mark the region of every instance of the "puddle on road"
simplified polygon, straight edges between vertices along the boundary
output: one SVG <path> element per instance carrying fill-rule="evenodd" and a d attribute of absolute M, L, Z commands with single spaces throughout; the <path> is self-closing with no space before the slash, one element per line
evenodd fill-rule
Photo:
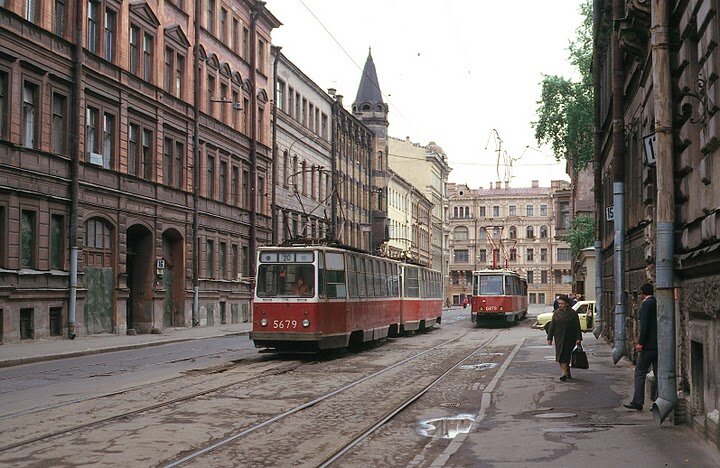
<path fill-rule="evenodd" d="M 481 370 L 479 371 L 487 370 L 495 368 L 499 364 L 495 363 L 482 363 L 480 364 L 464 365 L 460 366 L 460 369 L 467 370 Z"/>
<path fill-rule="evenodd" d="M 571 413 L 541 413 L 543 414 L 539 414 L 535 415 L 536 418 L 545 419 L 559 419 L 577 417 L 577 414 Z"/>
<path fill-rule="evenodd" d="M 426 420 L 419 423 L 420 427 L 417 432 L 422 436 L 446 439 L 454 439 L 458 434 L 469 433 L 474 421 L 475 416 L 468 414 L 462 414 L 454 417 L 439 418 Z"/>
<path fill-rule="evenodd" d="M 543 432 L 550 433 L 586 433 L 593 432 L 595 429 L 587 427 L 557 427 L 555 428 L 551 428 L 543 429 Z"/>

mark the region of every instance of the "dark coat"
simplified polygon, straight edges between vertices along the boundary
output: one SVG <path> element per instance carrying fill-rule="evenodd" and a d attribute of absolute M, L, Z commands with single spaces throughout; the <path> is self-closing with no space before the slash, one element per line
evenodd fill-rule
<path fill-rule="evenodd" d="M 642 303 L 639 310 L 640 324 L 640 331 L 637 343 L 643 345 L 643 350 L 657 350 L 657 308 L 655 296 L 648 296 Z"/>
<path fill-rule="evenodd" d="M 577 340 L 582 340 L 582 333 L 578 313 L 569 307 L 563 309 L 556 309 L 547 331 L 548 339 L 554 341 L 556 350 L 556 361 L 562 363 L 569 363 L 571 358 L 571 354 Z"/>

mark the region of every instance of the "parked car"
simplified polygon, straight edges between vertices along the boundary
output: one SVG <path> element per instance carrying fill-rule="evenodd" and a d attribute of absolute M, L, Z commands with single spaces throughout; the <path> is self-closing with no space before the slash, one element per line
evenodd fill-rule
<path fill-rule="evenodd" d="M 594 317 L 595 301 L 579 301 L 571 307 L 578 313 L 582 332 L 592 331 L 594 325 Z M 553 312 L 547 312 L 538 315 L 534 327 L 540 329 L 546 330 L 552 318 Z"/>

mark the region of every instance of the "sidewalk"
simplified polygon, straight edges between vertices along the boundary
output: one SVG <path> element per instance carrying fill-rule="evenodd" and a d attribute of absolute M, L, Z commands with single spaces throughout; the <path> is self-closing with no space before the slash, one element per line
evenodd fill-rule
<path fill-rule="evenodd" d="M 122 335 L 107 334 L 82 336 L 72 340 L 60 338 L 53 338 L 41 339 L 18 343 L 0 345 L 0 368 L 51 360 L 125 350 L 142 348 L 176 342 L 245 334 L 252 329 L 252 323 L 240 323 L 206 327 L 180 328 L 164 329 L 162 334 Z"/>
<path fill-rule="evenodd" d="M 588 333 L 584 333 L 584 347 L 589 356 L 590 370 L 573 370 L 573 378 L 566 382 L 559 381 L 559 368 L 554 359 L 554 349 L 546 345 L 544 333 L 525 339 L 489 397 L 489 405 L 475 418 L 476 428 L 469 433 L 458 436 L 432 466 L 454 467 L 459 466 L 518 466 L 579 467 L 634 466 L 641 467 L 674 466 L 720 467 L 720 451 L 687 425 L 673 426 L 669 418 L 658 428 L 649 410 L 653 403 L 646 398 L 643 411 L 627 410 L 620 405 L 630 400 L 632 393 L 634 365 L 624 358 L 615 366 L 612 361 L 612 347 Z M 476 393 L 474 399 L 486 398 L 485 393 Z"/>

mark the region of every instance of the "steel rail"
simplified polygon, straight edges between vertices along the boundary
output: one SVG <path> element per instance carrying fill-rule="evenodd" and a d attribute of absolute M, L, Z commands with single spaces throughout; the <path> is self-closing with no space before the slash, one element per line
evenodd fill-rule
<path fill-rule="evenodd" d="M 499 332 L 497 332 L 492 337 L 480 346 L 462 358 L 422 389 L 414 395 L 410 397 L 394 409 L 390 411 L 377 422 L 371 426 L 362 433 L 342 447 L 320 464 L 317 467 L 322 468 L 327 467 L 336 461 L 355 446 L 364 440 L 416 401 L 442 380 L 464 362 L 489 344 L 498 336 Z"/>
<path fill-rule="evenodd" d="M 289 416 L 307 409 L 338 394 L 348 390 L 358 385 L 381 375 L 408 362 L 412 361 L 433 351 L 456 341 L 468 334 L 467 330 L 466 332 L 452 339 L 404 359 L 382 369 L 374 373 L 352 382 L 342 387 L 296 407 L 237 433 L 224 438 L 205 447 L 192 452 L 181 458 L 162 466 L 166 468 L 173 468 L 185 463 L 256 431 L 272 424 Z M 481 345 L 479 349 L 485 346 L 495 339 L 499 333 L 498 331 L 494 336 Z"/>

